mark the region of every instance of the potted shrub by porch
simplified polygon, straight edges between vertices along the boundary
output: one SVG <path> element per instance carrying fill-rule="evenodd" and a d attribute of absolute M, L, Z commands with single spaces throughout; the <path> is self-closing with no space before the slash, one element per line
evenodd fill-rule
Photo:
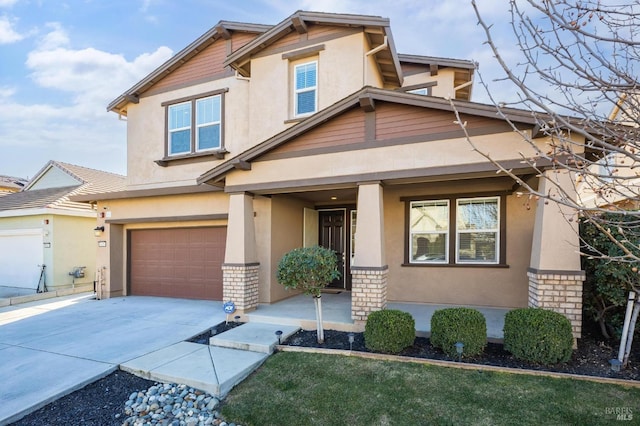
<path fill-rule="evenodd" d="M 278 264 L 277 275 L 278 281 L 288 289 L 295 289 L 300 290 L 305 294 L 313 296 L 315 304 L 317 327 L 317 339 L 320 344 L 324 342 L 324 336 L 322 324 L 321 295 L 321 290 L 334 280 L 340 277 L 340 273 L 337 268 L 337 260 L 335 251 L 319 246 L 297 248 L 285 254 Z"/>

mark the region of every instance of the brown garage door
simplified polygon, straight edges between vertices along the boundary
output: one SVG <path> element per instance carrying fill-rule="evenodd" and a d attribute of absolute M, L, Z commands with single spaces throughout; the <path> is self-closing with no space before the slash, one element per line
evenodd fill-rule
<path fill-rule="evenodd" d="M 226 227 L 207 227 L 205 228 L 187 228 L 132 230 L 129 235 L 129 272 L 130 294 L 197 299 L 222 300 L 222 264 L 224 257 L 226 238 Z"/>

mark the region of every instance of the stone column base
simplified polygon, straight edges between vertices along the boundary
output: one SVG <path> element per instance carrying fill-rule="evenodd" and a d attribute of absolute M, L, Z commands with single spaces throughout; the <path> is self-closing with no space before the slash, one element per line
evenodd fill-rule
<path fill-rule="evenodd" d="M 581 338 L 582 320 L 582 286 L 585 279 L 585 275 L 584 271 L 541 271 L 530 268 L 527 274 L 529 279 L 529 299 L 528 303 L 530 307 L 538 307 L 554 311 L 565 315 L 571 322 L 573 331 L 574 339 Z"/>
<path fill-rule="evenodd" d="M 223 302 L 232 301 L 235 305 L 236 309 L 242 313 L 251 311 L 257 308 L 258 303 L 259 263 L 254 263 L 250 264 L 222 264 L 223 276 Z"/>
<path fill-rule="evenodd" d="M 352 318 L 356 323 L 365 322 L 371 312 L 382 310 L 386 308 L 387 300 L 387 284 L 388 266 L 380 268 L 356 267 L 351 268 L 352 280 L 351 302 L 352 310 Z"/>

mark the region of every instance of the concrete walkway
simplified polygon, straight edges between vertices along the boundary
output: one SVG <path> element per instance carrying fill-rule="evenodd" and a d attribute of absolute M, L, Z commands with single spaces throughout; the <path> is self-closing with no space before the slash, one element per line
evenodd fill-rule
<path fill-rule="evenodd" d="M 210 345 L 187 342 L 181 342 L 150 353 L 122 364 L 121 369 L 139 376 L 163 382 L 184 384 L 207 392 L 222 399 L 232 388 L 243 380 L 263 363 L 274 350 L 279 341 L 275 331 L 281 331 L 280 339 L 284 340 L 300 329 L 294 326 L 252 323 L 247 323 L 210 338 Z"/>
<path fill-rule="evenodd" d="M 2 387 L 0 394 L 0 426 L 14 421 L 56 399 L 109 374 L 124 363 L 182 342 L 209 329 L 225 319 L 221 302 L 145 297 L 127 297 L 97 301 L 86 295 L 70 296 L 0 308 L 0 380 Z"/>

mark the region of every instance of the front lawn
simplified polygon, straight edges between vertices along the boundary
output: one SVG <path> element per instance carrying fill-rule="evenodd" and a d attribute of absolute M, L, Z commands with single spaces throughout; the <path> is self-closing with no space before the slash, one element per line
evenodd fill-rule
<path fill-rule="evenodd" d="M 426 365 L 364 359 L 344 356 L 304 353 L 281 352 L 270 357 L 262 367 L 230 393 L 222 410 L 225 419 L 244 425 L 414 425 L 432 424 L 521 425 L 561 424 L 591 425 L 616 423 L 617 414 L 631 415 L 633 420 L 622 424 L 636 423 L 640 416 L 640 389 L 575 380 L 458 369 Z"/>

